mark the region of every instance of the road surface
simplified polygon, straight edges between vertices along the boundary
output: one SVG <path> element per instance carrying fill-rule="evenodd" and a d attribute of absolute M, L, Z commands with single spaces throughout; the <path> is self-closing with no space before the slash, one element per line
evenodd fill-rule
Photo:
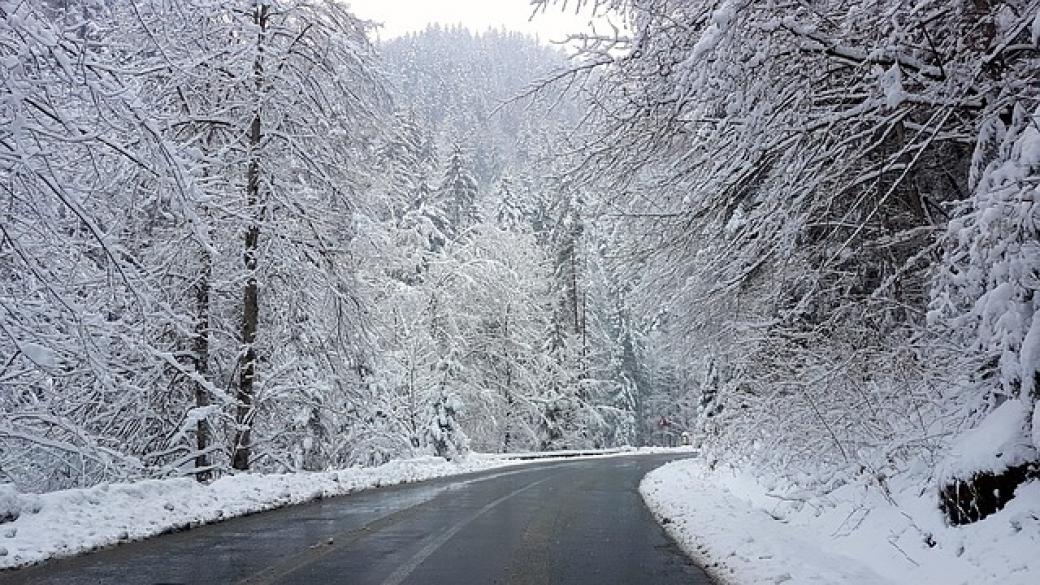
<path fill-rule="evenodd" d="M 711 585 L 710 579 L 678 550 L 648 512 L 637 491 L 639 481 L 649 471 L 675 457 L 644 455 L 546 463 L 364 492 L 237 519 L 0 575 L 0 583 L 15 585 L 159 585 L 221 583 L 245 585 L 469 585 L 594 585 Z"/>

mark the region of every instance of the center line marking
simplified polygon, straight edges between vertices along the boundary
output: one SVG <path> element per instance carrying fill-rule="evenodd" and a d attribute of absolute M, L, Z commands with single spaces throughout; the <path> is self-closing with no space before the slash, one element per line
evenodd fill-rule
<path fill-rule="evenodd" d="M 471 515 L 429 541 L 414 556 L 387 577 L 380 585 L 401 585 L 422 563 L 468 524 L 506 500 L 556 477 L 554 475 L 547 478 L 529 484 L 487 504 Z"/>

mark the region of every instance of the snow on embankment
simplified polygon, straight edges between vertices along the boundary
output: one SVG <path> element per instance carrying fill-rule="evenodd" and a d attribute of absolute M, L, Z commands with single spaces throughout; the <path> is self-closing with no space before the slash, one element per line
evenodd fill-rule
<path fill-rule="evenodd" d="M 1036 465 L 1040 460 L 1030 432 L 1030 406 L 1020 400 L 1013 399 L 1007 401 L 984 417 L 978 426 L 962 434 L 952 445 L 947 456 L 940 466 L 938 477 L 942 501 L 941 506 L 952 524 L 966 524 L 980 520 L 1002 509 L 1014 497 L 1016 488 L 1036 476 Z"/>
<path fill-rule="evenodd" d="M 8 486 L 0 485 L 0 570 L 37 563 L 50 558 L 70 556 L 117 543 L 139 540 L 163 533 L 322 498 L 347 494 L 369 488 L 406 483 L 516 465 L 516 461 L 496 460 L 478 456 L 456 463 L 439 458 L 427 458 L 392 462 L 375 468 L 277 475 L 246 474 L 221 478 L 208 485 L 201 485 L 191 479 L 147 480 L 132 483 L 104 485 L 86 489 L 73 489 L 37 495 L 16 493 Z"/>
<path fill-rule="evenodd" d="M 663 525 L 691 557 L 725 583 L 736 585 L 785 584 L 870 585 L 1036 585 L 1040 572 L 1040 480 L 1019 486 L 1016 497 L 1002 510 L 974 524 L 952 528 L 944 523 L 932 481 L 889 478 L 883 487 L 848 483 L 824 495 L 807 494 L 780 483 L 767 487 L 750 476 L 720 470 L 710 471 L 702 460 L 687 460 L 666 465 L 648 475 L 639 488 L 645 500 Z"/>
<path fill-rule="evenodd" d="M 689 454 L 698 452 L 695 448 L 689 446 L 669 447 L 625 447 L 598 449 L 568 450 L 492 453 L 479 454 L 480 457 L 497 460 L 524 460 L 581 458 L 660 454 Z"/>
<path fill-rule="evenodd" d="M 997 474 L 1036 461 L 1038 456 L 1029 431 L 1030 410 L 1021 400 L 1013 399 L 1006 401 L 984 418 L 978 426 L 962 434 L 951 447 L 949 454 L 940 466 L 938 480 L 942 483 L 958 480 L 969 480 L 978 473 Z"/>

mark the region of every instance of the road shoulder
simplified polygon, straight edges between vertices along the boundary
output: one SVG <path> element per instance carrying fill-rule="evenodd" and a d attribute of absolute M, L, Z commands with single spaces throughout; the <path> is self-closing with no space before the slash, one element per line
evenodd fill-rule
<path fill-rule="evenodd" d="M 1040 572 L 1040 560 L 1034 554 L 1040 544 L 1040 481 L 1024 487 L 1033 493 L 1020 494 L 1017 504 L 975 525 L 957 528 L 946 527 L 929 494 L 914 486 L 896 486 L 887 496 L 878 489 L 849 485 L 819 497 L 788 492 L 776 486 L 770 491 L 750 477 L 720 470 L 710 471 L 702 460 L 686 460 L 666 465 L 646 475 L 639 489 L 657 519 L 688 554 L 722 583 L 729 585 L 776 584 L 881 585 L 912 583 L 923 585 L 948 585 L 990 583 L 1029 585 Z"/>

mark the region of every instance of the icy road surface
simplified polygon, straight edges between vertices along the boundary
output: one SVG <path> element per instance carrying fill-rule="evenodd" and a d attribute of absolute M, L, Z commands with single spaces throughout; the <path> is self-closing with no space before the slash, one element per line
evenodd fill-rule
<path fill-rule="evenodd" d="M 490 584 L 707 585 L 712 582 L 680 552 L 648 512 L 636 488 L 645 474 L 676 456 L 644 455 L 548 463 L 365 492 L 251 516 L 14 572 L 0 573 L 0 584 L 83 584 L 158 585 L 219 583 L 260 584 L 441 585 Z"/>

